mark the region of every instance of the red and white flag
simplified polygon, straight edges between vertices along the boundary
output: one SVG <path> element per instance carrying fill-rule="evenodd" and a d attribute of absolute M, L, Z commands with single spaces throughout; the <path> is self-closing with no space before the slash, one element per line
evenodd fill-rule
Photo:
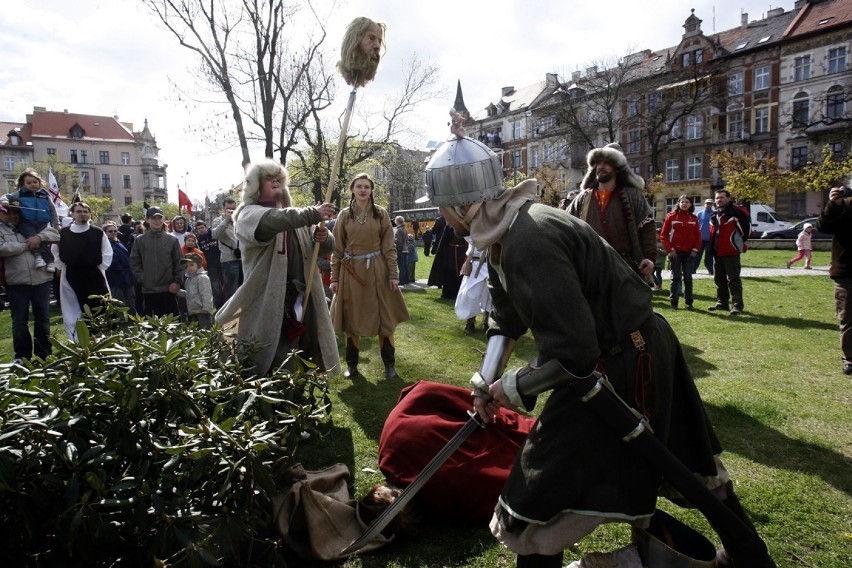
<path fill-rule="evenodd" d="M 62 218 L 67 216 L 69 209 L 67 205 L 63 201 L 60 194 L 59 187 L 51 166 L 49 170 L 49 191 L 52 202 L 53 201 L 58 217 Z"/>
<path fill-rule="evenodd" d="M 185 207 L 188 217 L 192 218 L 192 204 L 186 193 L 178 187 L 179 208 Z"/>

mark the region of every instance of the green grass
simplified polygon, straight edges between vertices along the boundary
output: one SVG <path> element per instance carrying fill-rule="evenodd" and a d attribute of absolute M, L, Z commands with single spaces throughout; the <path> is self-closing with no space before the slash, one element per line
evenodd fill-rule
<path fill-rule="evenodd" d="M 705 311 L 715 298 L 714 284 L 709 279 L 695 280 L 696 312 L 670 310 L 666 293 L 653 296 L 654 307 L 670 321 L 681 341 L 698 386 L 726 452 L 723 457 L 742 499 L 780 568 L 837 568 L 852 566 L 852 437 L 849 426 L 852 404 L 852 378 L 841 373 L 839 340 L 831 281 L 822 271 L 808 276 L 747 278 L 744 282 L 745 315 L 737 317 Z M 347 463 L 354 477 L 353 494 L 362 496 L 371 485 L 383 480 L 377 464 L 377 445 L 385 417 L 394 405 L 402 387 L 423 379 L 466 387 L 485 347 L 484 334 L 466 336 L 450 302 L 441 299 L 438 290 L 405 291 L 411 320 L 400 325 L 397 334 L 397 369 L 403 381 L 385 381 L 376 338 L 363 339 L 361 371 L 365 378 L 352 381 L 337 377 L 331 378 L 332 416 L 329 425 L 302 445 L 297 458 L 309 469 L 319 469 L 337 462 Z M 378 552 L 331 565 L 346 567 L 514 567 L 514 556 L 497 544 L 485 526 L 460 526 L 423 524 L 417 537 L 401 539 Z M 565 564 L 587 552 L 615 549 L 629 542 L 629 531 L 619 524 L 602 527 L 578 546 L 566 551 Z M 745 267 L 783 267 L 791 251 L 751 251 L 742 258 Z M 699 513 L 681 510 L 662 500 L 659 505 L 703 532 L 715 543 L 719 542 Z M 519 341 L 509 365 L 519 366 L 536 355 L 532 341 L 527 335 Z M 0 353 L 11 359 L 8 311 L 0 313 Z M 424 257 L 421 253 L 416 276 L 425 279 L 433 257 Z M 827 266 L 828 252 L 817 251 L 813 264 Z M 65 340 L 60 321 L 54 319 L 55 334 Z M 302 561 L 293 566 L 312 566 Z"/>

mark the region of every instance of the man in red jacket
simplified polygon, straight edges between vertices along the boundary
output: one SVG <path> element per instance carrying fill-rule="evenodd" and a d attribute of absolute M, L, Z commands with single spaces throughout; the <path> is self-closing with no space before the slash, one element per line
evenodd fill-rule
<path fill-rule="evenodd" d="M 734 204 L 728 190 L 717 190 L 715 194 L 716 211 L 711 219 L 711 227 L 710 250 L 714 258 L 714 279 L 717 290 L 717 302 L 708 309 L 712 310 L 730 310 L 731 316 L 743 313 L 743 296 L 740 256 L 745 249 L 745 242 L 749 236 L 751 228 L 748 214 Z"/>

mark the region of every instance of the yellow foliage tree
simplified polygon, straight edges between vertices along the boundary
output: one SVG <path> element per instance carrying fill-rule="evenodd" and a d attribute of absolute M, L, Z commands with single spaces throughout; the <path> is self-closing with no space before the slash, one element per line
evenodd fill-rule
<path fill-rule="evenodd" d="M 801 183 L 799 185 L 803 190 L 814 191 L 823 191 L 842 184 L 847 186 L 851 184 L 850 176 L 852 172 L 852 156 L 847 156 L 842 159 L 837 159 L 827 144 L 822 150 L 822 161 L 818 163 L 809 162 L 800 170 L 796 174 Z"/>
<path fill-rule="evenodd" d="M 752 154 L 736 154 L 726 150 L 713 154 L 712 158 L 718 165 L 720 174 L 725 181 L 725 188 L 735 200 L 742 202 L 765 202 L 769 200 L 769 192 L 773 189 L 780 191 L 801 191 L 801 184 L 796 182 L 796 176 L 788 171 L 780 170 L 776 157 L 765 157 Z"/>

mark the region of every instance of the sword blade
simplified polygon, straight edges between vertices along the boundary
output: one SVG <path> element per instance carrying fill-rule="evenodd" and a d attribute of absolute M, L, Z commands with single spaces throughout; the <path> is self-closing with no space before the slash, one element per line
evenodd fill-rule
<path fill-rule="evenodd" d="M 364 534 L 343 550 L 340 555 L 348 555 L 353 553 L 364 547 L 386 527 L 400 511 L 416 494 L 423 486 L 469 436 L 473 431 L 482 428 L 484 424 L 478 414 L 472 413 L 470 418 L 465 424 L 432 459 L 418 475 L 412 483 L 405 488 L 399 496 L 380 516 L 376 518 Z"/>

